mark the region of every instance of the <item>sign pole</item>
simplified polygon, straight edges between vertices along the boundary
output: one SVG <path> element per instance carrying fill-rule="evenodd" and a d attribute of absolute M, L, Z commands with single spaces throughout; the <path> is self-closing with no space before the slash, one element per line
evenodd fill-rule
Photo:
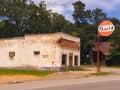
<path fill-rule="evenodd" d="M 98 32 L 97 41 L 97 64 L 96 62 L 97 66 L 96 64 L 97 70 L 97 75 L 99 75 L 101 71 L 100 64 L 100 57 L 99 50 L 100 52 L 99 48 L 100 44 L 100 39 L 99 41 L 101 35 L 102 36 L 110 36 L 113 32 L 115 28 L 115 27 L 111 21 L 107 20 L 102 22 L 101 22 L 98 28 Z"/>
<path fill-rule="evenodd" d="M 96 64 L 97 70 L 97 75 L 99 75 L 101 71 L 100 64 L 100 55 L 99 50 L 100 40 L 100 36 L 98 32 L 97 41 L 97 66 Z"/>

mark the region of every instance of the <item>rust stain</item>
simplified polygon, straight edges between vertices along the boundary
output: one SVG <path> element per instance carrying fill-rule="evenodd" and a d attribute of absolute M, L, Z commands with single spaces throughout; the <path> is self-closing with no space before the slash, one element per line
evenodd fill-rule
<path fill-rule="evenodd" d="M 71 49 L 75 49 L 79 50 L 80 47 L 79 42 L 76 42 L 68 40 L 62 38 L 58 40 L 57 44 L 61 47 L 70 48 Z"/>

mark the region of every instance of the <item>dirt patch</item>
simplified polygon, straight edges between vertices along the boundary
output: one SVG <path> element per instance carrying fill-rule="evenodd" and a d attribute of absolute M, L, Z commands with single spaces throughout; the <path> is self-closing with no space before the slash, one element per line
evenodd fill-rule
<path fill-rule="evenodd" d="M 41 78 L 41 77 L 34 76 L 30 75 L 0 75 L 0 84 L 14 83 L 18 83 L 32 80 L 37 80 Z"/>
<path fill-rule="evenodd" d="M 79 78 L 86 77 L 92 75 L 94 75 L 92 74 L 96 72 L 93 71 L 70 71 L 66 72 L 58 72 L 48 76 L 45 78 L 56 79 L 64 79 L 75 78 Z"/>
<path fill-rule="evenodd" d="M 38 76 L 26 75 L 0 75 L 0 84 L 13 84 L 20 83 L 28 81 L 38 80 L 42 80 L 57 79 L 61 79 L 76 78 L 80 78 L 89 76 L 93 74 L 94 73 L 96 72 L 90 71 L 69 71 L 67 72 L 57 72 L 51 75 L 46 76 L 42 77 Z"/>

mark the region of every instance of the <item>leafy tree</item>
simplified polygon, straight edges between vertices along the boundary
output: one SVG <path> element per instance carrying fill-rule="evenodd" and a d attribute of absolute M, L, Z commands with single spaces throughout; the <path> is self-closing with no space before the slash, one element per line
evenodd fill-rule
<path fill-rule="evenodd" d="M 70 33 L 73 28 L 72 23 L 69 22 L 71 21 L 66 20 L 65 17 L 59 14 L 55 13 L 51 13 L 51 32 L 65 32 Z"/>
<path fill-rule="evenodd" d="M 26 27 L 25 23 L 28 18 L 30 17 L 28 15 L 29 11 L 28 13 L 29 6 L 26 2 L 28 1 L 26 0 L 1 0 L 0 3 L 0 15 L 6 17 L 6 19 L 10 21 L 15 24 L 16 31 L 17 29 L 21 35 L 21 31 L 25 30 L 26 28 Z"/>
<path fill-rule="evenodd" d="M 50 11 L 46 10 L 46 6 L 44 2 L 42 2 L 44 1 L 40 2 L 38 6 L 34 4 L 34 3 L 30 5 L 30 11 L 28 20 L 26 21 L 27 27 L 27 29 L 23 32 L 26 33 L 49 33 L 49 31 L 51 24 Z"/>
<path fill-rule="evenodd" d="M 0 38 L 5 38 L 14 37 L 18 35 L 20 33 L 16 32 L 18 31 L 14 29 L 15 27 L 15 25 L 11 23 L 11 22 L 7 20 L 2 20 L 4 21 L 0 22 Z"/>
<path fill-rule="evenodd" d="M 111 40 L 112 42 L 111 54 L 109 56 L 112 61 L 113 59 L 113 64 L 116 65 L 120 65 L 120 39 L 119 41 L 120 35 L 120 20 L 115 18 L 110 18 L 110 19 L 113 23 L 115 26 L 115 30 L 111 36 L 110 38 L 110 42 Z"/>
<path fill-rule="evenodd" d="M 73 34 L 78 35 L 80 37 L 81 41 L 81 55 L 82 63 L 87 62 L 86 59 L 87 54 L 89 54 L 89 48 L 94 45 L 95 41 L 96 42 L 98 30 L 98 24 L 102 21 L 107 19 L 107 16 L 106 15 L 101 9 L 97 8 L 93 10 L 85 10 L 85 4 L 80 1 L 76 1 L 78 2 L 73 3 L 74 8 L 73 19 L 75 20 L 75 24 L 76 24 L 78 29 L 76 31 L 75 30 Z M 106 41 L 109 39 L 105 37 L 103 37 L 102 36 L 101 41 Z"/>
<path fill-rule="evenodd" d="M 106 13 L 104 13 L 101 9 L 97 8 L 93 10 L 92 9 L 91 16 L 91 21 L 92 23 L 97 25 L 101 23 L 99 22 L 101 22 L 107 19 Z"/>
<path fill-rule="evenodd" d="M 77 24 L 78 27 L 80 27 L 86 24 L 87 25 L 88 24 L 87 20 L 88 22 L 88 18 L 90 18 L 90 15 L 91 11 L 89 10 L 85 10 L 85 4 L 80 1 L 76 1 L 78 2 L 73 3 L 74 8 L 73 19 L 74 19 L 76 24 Z"/>
<path fill-rule="evenodd" d="M 120 25 L 120 20 L 114 17 L 113 18 L 109 18 L 109 20 L 116 26 L 114 27 L 119 27 Z"/>
<path fill-rule="evenodd" d="M 119 41 L 120 35 L 120 28 L 115 30 L 117 31 L 114 33 L 115 35 L 113 39 L 112 48 L 111 47 L 111 52 L 110 57 L 112 61 L 113 59 L 114 64 L 119 65 L 120 65 L 120 39 Z"/>

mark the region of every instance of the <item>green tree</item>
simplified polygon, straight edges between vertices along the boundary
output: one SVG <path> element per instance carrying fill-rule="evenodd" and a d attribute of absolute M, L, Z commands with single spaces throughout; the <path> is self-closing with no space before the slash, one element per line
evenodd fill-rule
<path fill-rule="evenodd" d="M 80 1 L 76 1 L 78 2 L 73 3 L 74 9 L 73 18 L 75 21 L 75 25 L 77 25 L 77 29 L 75 32 L 74 30 L 72 34 L 74 34 L 80 37 L 81 41 L 81 55 L 82 63 L 87 62 L 86 59 L 87 54 L 89 54 L 89 48 L 93 46 L 97 39 L 98 29 L 98 24 L 100 24 L 100 22 L 107 19 L 107 16 L 106 15 L 101 9 L 97 8 L 93 10 L 85 10 L 85 4 Z M 102 36 L 101 41 L 106 41 L 109 39 L 105 37 L 103 37 Z"/>
<path fill-rule="evenodd" d="M 73 28 L 72 23 L 69 22 L 71 21 L 66 20 L 65 17 L 57 13 L 51 13 L 51 31 L 49 32 L 63 32 L 70 33 Z"/>
<path fill-rule="evenodd" d="M 28 13 L 29 9 L 29 5 L 25 2 L 27 2 L 27 0 L 0 0 L 0 15 L 6 17 L 6 19 L 10 21 L 15 24 L 16 31 L 17 29 L 21 35 L 21 31 L 25 30 L 26 28 L 26 23 L 25 23 L 28 18 L 30 17 L 28 15 L 29 11 Z"/>
<path fill-rule="evenodd" d="M 103 21 L 107 19 L 106 13 L 104 13 L 101 9 L 97 8 L 93 10 L 92 9 L 91 16 L 91 21 L 92 23 L 97 25 L 101 23 Z"/>
<path fill-rule="evenodd" d="M 82 25 L 87 25 L 88 24 L 88 20 L 91 16 L 90 17 L 91 13 L 90 15 L 91 11 L 89 10 L 85 10 L 85 4 L 80 1 L 76 1 L 78 2 L 73 3 L 74 9 L 73 16 L 72 14 L 74 21 L 75 19 L 75 24 L 79 27 L 84 26 Z"/>
<path fill-rule="evenodd" d="M 120 20 L 114 17 L 113 18 L 109 18 L 109 19 L 115 26 L 116 27 L 120 27 Z"/>
<path fill-rule="evenodd" d="M 108 19 L 111 20 L 115 26 L 115 30 L 112 35 L 111 35 L 109 40 L 112 42 L 111 54 L 109 56 L 112 61 L 113 59 L 113 64 L 116 65 L 120 65 L 120 39 L 119 41 L 120 35 L 120 20 L 116 18 L 112 18 Z"/>
<path fill-rule="evenodd" d="M 112 45 L 110 57 L 112 61 L 113 59 L 113 63 L 116 65 L 120 65 L 120 39 L 119 41 L 120 35 L 120 28 L 118 29 L 116 29 L 115 33 L 113 34 L 115 34 L 112 39 L 113 42 Z"/>
<path fill-rule="evenodd" d="M 26 33 L 49 33 L 50 28 L 51 24 L 51 22 L 50 11 L 48 10 L 46 10 L 46 6 L 44 2 L 42 2 L 44 1 L 40 2 L 38 6 L 34 4 L 34 3 L 30 5 L 30 11 L 28 20 L 26 21 L 27 27 L 27 29 L 23 32 Z"/>
<path fill-rule="evenodd" d="M 66 21 L 65 17 L 57 13 L 52 13 L 51 10 L 47 10 L 46 7 L 46 5 L 44 1 L 41 1 L 38 5 L 34 4 L 31 0 L 29 0 L 29 3 L 28 0 L 1 0 L 0 3 L 0 16 L 4 17 L 4 19 L 6 19 L 13 24 L 14 24 L 15 28 L 14 26 L 15 30 L 19 33 L 16 35 L 20 36 L 26 33 L 45 33 L 62 32 L 60 31 L 65 32 L 67 32 L 72 33 L 70 32 L 73 28 L 72 23 L 70 23 L 67 19 Z M 67 27 L 69 27 L 70 30 L 69 31 Z"/>
<path fill-rule="evenodd" d="M 15 25 L 11 23 L 11 22 L 7 20 L 4 20 L 0 22 L 0 38 L 5 38 L 14 37 L 18 35 L 20 33 L 18 33 L 16 29 L 15 31 Z"/>

